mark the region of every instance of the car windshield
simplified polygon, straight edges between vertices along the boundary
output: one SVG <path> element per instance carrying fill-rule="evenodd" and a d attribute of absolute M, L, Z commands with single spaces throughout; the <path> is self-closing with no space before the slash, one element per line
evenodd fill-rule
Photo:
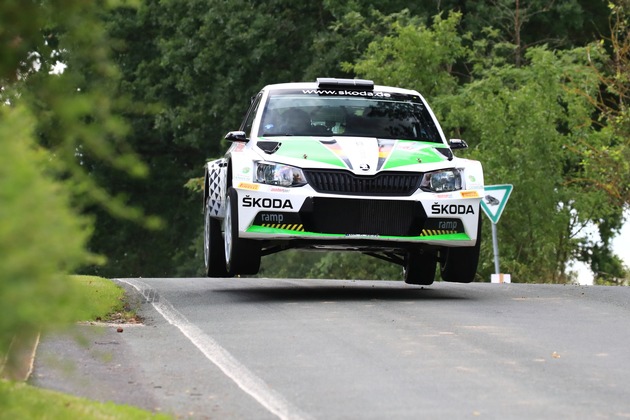
<path fill-rule="evenodd" d="M 280 90 L 271 92 L 264 109 L 258 135 L 262 137 L 279 136 L 342 136 L 371 137 L 387 139 L 415 140 L 433 142 L 442 142 L 435 123 L 422 100 L 417 96 L 378 92 L 301 90 Z"/>

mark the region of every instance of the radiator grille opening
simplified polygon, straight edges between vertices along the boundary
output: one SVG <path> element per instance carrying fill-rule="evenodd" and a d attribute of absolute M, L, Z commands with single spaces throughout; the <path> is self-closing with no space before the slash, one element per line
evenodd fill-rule
<path fill-rule="evenodd" d="M 420 203 L 411 201 L 385 200 L 372 200 L 321 198 L 311 198 L 299 212 L 306 231 L 341 234 L 357 234 L 391 236 L 418 236 L 427 217 Z"/>
<path fill-rule="evenodd" d="M 312 188 L 321 193 L 338 194 L 388 196 L 409 196 L 417 190 L 421 181 L 422 174 L 418 173 L 398 172 L 392 172 L 382 173 L 372 176 L 359 176 L 346 171 L 322 170 L 304 170 L 307 181 Z"/>

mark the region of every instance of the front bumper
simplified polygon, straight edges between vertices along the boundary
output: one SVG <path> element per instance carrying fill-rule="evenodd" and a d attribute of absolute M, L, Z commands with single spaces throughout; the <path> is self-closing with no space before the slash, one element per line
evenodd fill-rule
<path fill-rule="evenodd" d="M 472 190 L 438 194 L 419 191 L 407 197 L 383 197 L 329 194 L 318 193 L 309 186 L 294 188 L 283 188 L 259 184 L 243 183 L 235 187 L 238 193 L 239 237 L 266 240 L 277 240 L 306 239 L 310 242 L 321 240 L 326 242 L 335 241 L 350 243 L 354 240 L 364 243 L 369 241 L 380 242 L 405 243 L 428 244 L 442 246 L 473 246 L 476 242 L 482 190 Z"/>

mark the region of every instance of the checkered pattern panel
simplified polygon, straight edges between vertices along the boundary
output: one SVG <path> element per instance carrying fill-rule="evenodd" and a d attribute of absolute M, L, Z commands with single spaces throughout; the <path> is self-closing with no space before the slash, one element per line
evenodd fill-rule
<path fill-rule="evenodd" d="M 222 159 L 208 163 L 208 180 L 209 192 L 208 190 L 211 215 L 219 217 L 224 217 L 224 206 L 225 170 L 227 167 L 224 160 Z"/>

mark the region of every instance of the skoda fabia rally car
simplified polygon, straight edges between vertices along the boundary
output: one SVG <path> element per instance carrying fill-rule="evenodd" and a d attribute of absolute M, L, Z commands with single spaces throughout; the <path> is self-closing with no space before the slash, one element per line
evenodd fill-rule
<path fill-rule="evenodd" d="M 452 150 L 468 147 L 464 141 L 457 139 L 447 141 L 432 111 L 417 91 L 375 85 L 369 80 L 320 78 L 314 83 L 290 83 L 265 86 L 254 99 L 238 131 L 229 132 L 225 138 L 232 143 L 224 158 L 206 163 L 205 171 L 204 208 L 205 221 L 204 250 L 206 272 L 210 278 L 257 274 L 262 256 L 289 249 L 356 251 L 402 265 L 406 283 L 426 285 L 433 283 L 438 263 L 443 281 L 471 282 L 475 275 L 479 256 L 481 219 L 480 202 L 484 192 L 483 170 L 479 162 L 455 157 Z"/>

